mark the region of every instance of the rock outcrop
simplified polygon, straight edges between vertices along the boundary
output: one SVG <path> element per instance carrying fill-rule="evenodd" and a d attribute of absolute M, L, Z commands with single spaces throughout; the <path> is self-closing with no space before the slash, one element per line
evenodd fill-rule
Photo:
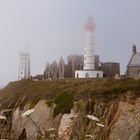
<path fill-rule="evenodd" d="M 52 139 L 59 140 L 123 140 L 140 140 L 140 110 L 139 81 L 128 80 L 125 84 L 127 83 L 128 85 L 124 85 L 124 81 L 94 81 L 90 80 L 84 81 L 76 81 L 72 82 L 68 81 L 54 81 L 48 82 L 44 81 L 40 82 L 26 81 L 22 81 L 9 86 L 1 93 L 1 100 L 0 116 L 4 116 L 8 119 L 6 120 L 1 117 L 0 122 L 0 139 L 21 140 L 48 140 Z M 31 114 L 24 117 L 21 115 L 30 109 L 34 110 Z M 28 91 L 33 92 L 27 98 Z M 11 91 L 16 92 L 16 94 L 12 94 Z M 36 86 L 33 85 L 39 85 L 36 90 Z M 112 87 L 109 87 L 111 83 Z M 25 87 L 26 82 L 28 83 Z M 56 86 L 59 84 L 58 88 Z M 20 88 L 24 85 L 22 89 Z"/>
<path fill-rule="evenodd" d="M 120 101 L 112 102 L 112 104 L 108 103 L 101 102 L 99 101 L 94 104 L 93 108 L 93 112 L 91 112 L 92 115 L 97 116 L 100 120 L 103 125 L 104 123 L 104 128 L 99 129 L 97 125 L 90 127 L 91 124 L 88 122 L 84 123 L 84 119 L 83 122 L 82 121 L 84 127 L 85 124 L 85 126 L 89 131 L 93 137 L 94 138 L 92 139 L 97 138 L 101 140 L 139 140 L 140 136 L 140 98 L 138 98 L 132 103 Z M 23 132 L 24 130 L 26 133 L 27 140 L 35 140 L 42 132 L 42 136 L 46 132 L 51 128 L 57 128 L 58 126 L 58 135 L 60 140 L 69 140 L 71 136 L 74 137 L 74 132 L 75 134 L 77 130 L 75 130 L 75 126 L 76 124 L 78 128 L 78 122 L 81 116 L 77 115 L 80 114 L 73 110 L 71 110 L 71 113 L 67 114 L 63 114 L 61 117 L 60 113 L 53 121 L 52 118 L 52 112 L 51 108 L 47 106 L 46 101 L 42 100 L 40 100 L 34 107 L 35 111 L 28 117 L 22 118 L 21 115 L 24 112 L 29 109 L 29 105 L 26 105 L 22 111 L 19 108 L 19 107 L 14 110 L 12 114 L 12 118 L 11 122 L 12 126 L 12 136 L 14 139 L 18 139 Z M 86 120 L 88 118 L 85 118 L 85 122 Z M 74 117 L 74 116 L 78 116 L 79 117 Z M 59 127 L 58 125 L 59 122 Z"/>

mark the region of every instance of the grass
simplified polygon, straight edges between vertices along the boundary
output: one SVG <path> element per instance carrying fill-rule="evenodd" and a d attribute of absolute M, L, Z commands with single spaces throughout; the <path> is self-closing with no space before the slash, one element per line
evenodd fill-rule
<path fill-rule="evenodd" d="M 0 104 L 1 102 L 3 108 L 13 108 L 19 106 L 23 108 L 25 104 L 30 104 L 31 109 L 38 101 L 42 99 L 47 101 L 48 100 L 53 100 L 57 105 L 54 112 L 54 116 L 61 112 L 65 113 L 69 112 L 73 105 L 73 101 L 76 101 L 82 99 L 86 102 L 89 97 L 92 98 L 99 100 L 103 100 L 107 102 L 119 99 L 125 99 L 125 95 L 126 97 L 128 91 L 133 91 L 134 93 L 134 97 L 136 97 L 140 96 L 140 80 L 126 79 L 119 80 L 109 79 L 66 79 L 62 80 L 48 81 L 45 80 L 41 81 L 23 80 L 9 83 L 4 89 L 0 90 Z"/>

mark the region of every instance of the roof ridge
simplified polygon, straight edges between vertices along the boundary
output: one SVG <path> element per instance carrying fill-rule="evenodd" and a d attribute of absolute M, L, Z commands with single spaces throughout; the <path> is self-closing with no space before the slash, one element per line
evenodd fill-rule
<path fill-rule="evenodd" d="M 140 66 L 140 52 L 135 53 L 137 54 L 132 54 L 131 59 L 130 58 L 129 62 L 127 66 Z"/>

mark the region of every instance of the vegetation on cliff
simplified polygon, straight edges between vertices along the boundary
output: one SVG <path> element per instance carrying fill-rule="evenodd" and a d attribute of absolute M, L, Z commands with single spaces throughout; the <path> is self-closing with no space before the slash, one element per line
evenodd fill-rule
<path fill-rule="evenodd" d="M 138 106 L 139 99 L 140 93 L 140 80 L 128 79 L 122 79 L 118 80 L 112 79 L 65 79 L 63 80 L 54 80 L 50 81 L 44 80 L 41 81 L 23 80 L 9 83 L 4 89 L 0 90 L 0 106 L 1 110 L 5 110 L 9 109 L 13 112 L 5 112 L 4 116 L 6 116 L 9 123 L 5 127 L 8 131 L 11 126 L 10 124 L 14 125 L 15 122 L 12 122 L 11 119 L 16 110 L 20 110 L 20 114 L 29 107 L 29 109 L 33 108 L 35 105 L 35 109 L 38 106 L 39 110 L 43 109 L 41 116 L 46 112 L 46 115 L 50 116 L 50 120 L 54 128 L 56 128 L 56 136 L 58 136 L 58 129 L 64 116 L 71 114 L 70 111 L 72 108 L 78 116 L 73 123 L 73 127 L 70 129 L 71 131 L 70 137 L 72 138 L 83 139 L 87 135 L 91 134 L 96 137 L 100 136 L 100 139 L 105 140 L 110 137 L 114 137 L 114 133 L 116 133 L 117 128 L 121 128 L 122 125 L 118 126 L 122 121 L 125 122 L 128 118 L 131 121 L 135 118 L 133 124 L 137 122 L 139 126 L 139 122 L 137 119 L 139 115 Z M 92 122 L 88 120 L 86 116 L 90 114 L 91 115 L 95 115 L 105 127 L 97 133 L 99 127 Z M 38 115 L 38 111 L 36 111 L 32 117 L 38 117 L 38 121 L 35 123 L 39 124 L 40 118 Z M 17 121 L 17 122 L 22 124 L 24 120 L 23 121 L 19 115 Z M 127 128 L 128 124 L 123 126 L 128 132 L 131 127 L 131 122 L 128 131 Z M 44 101 L 44 107 L 42 103 L 40 108 L 38 104 Z M 48 114 L 47 107 L 51 108 L 49 109 L 51 114 Z M 135 134 L 139 134 L 139 130 L 138 128 Z M 46 120 L 42 123 L 43 129 Z M 27 126 L 25 131 L 30 131 Z M 45 124 L 46 130 L 49 127 Z M 43 106 L 46 110 L 44 113 Z M 15 126 L 14 130 L 17 130 Z M 55 121 L 57 121 L 56 126 Z M 41 131 L 44 132 L 44 129 Z M 64 113 L 70 113 L 66 114 Z"/>
<path fill-rule="evenodd" d="M 9 83 L 4 89 L 0 90 L 0 102 L 4 109 L 5 108 L 12 108 L 18 106 L 22 108 L 25 104 L 30 103 L 32 108 L 40 99 L 47 100 L 53 100 L 57 105 L 57 109 L 56 107 L 54 116 L 55 115 L 61 112 L 66 113 L 72 108 L 72 102 L 77 100 L 82 99 L 86 101 L 89 97 L 92 98 L 92 97 L 105 100 L 106 101 L 108 101 L 112 99 L 117 100 L 119 97 L 123 100 L 128 100 L 125 95 L 126 95 L 128 91 L 133 91 L 134 95 L 133 98 L 140 95 L 140 90 L 139 86 L 140 84 L 140 80 L 126 79 L 119 80 L 111 79 L 66 79 L 64 80 L 49 81 L 45 80 L 41 81 L 23 80 Z M 132 98 L 131 101 L 132 103 Z"/>

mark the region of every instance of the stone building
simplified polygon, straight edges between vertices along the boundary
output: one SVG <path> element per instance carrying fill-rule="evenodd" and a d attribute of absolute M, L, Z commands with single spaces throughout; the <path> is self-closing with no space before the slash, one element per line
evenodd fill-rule
<path fill-rule="evenodd" d="M 95 68 L 96 70 L 100 70 L 100 64 L 99 55 L 95 55 L 94 58 L 95 56 Z"/>
<path fill-rule="evenodd" d="M 69 78 L 74 78 L 75 70 L 81 70 L 83 67 L 84 60 L 84 56 L 82 55 L 69 55 L 67 58 L 67 63 L 66 65 L 62 57 L 60 57 L 58 65 L 56 61 L 55 61 L 52 63 L 51 64 L 47 63 L 44 73 L 44 78 L 46 79 L 51 78 L 55 79 L 60 78 L 58 79 Z"/>
<path fill-rule="evenodd" d="M 48 63 L 47 62 L 46 67 L 44 73 L 44 78 L 47 79 L 51 77 L 50 64 Z"/>
<path fill-rule="evenodd" d="M 50 77 L 54 79 L 57 79 L 58 77 L 58 66 L 56 61 L 52 61 L 54 62 L 50 65 Z"/>
<path fill-rule="evenodd" d="M 102 69 L 104 73 L 104 77 L 115 77 L 116 75 L 120 75 L 120 64 L 115 62 L 104 62 L 106 63 L 101 63 L 101 69 Z"/>
<path fill-rule="evenodd" d="M 63 79 L 64 78 L 65 70 L 65 63 L 62 57 L 61 56 L 59 61 L 58 68 L 58 75 L 59 79 Z"/>
<path fill-rule="evenodd" d="M 75 76 L 75 70 L 81 70 L 83 67 L 84 60 L 84 56 L 82 55 L 69 55 L 67 58 L 67 67 L 68 65 L 67 70 L 70 72 L 66 72 L 70 74 L 65 76 L 67 77 L 74 78 Z"/>
<path fill-rule="evenodd" d="M 137 52 L 136 45 L 133 45 L 132 50 L 132 55 L 127 66 L 126 76 L 127 75 L 129 77 L 136 78 L 140 78 L 140 52 Z"/>

